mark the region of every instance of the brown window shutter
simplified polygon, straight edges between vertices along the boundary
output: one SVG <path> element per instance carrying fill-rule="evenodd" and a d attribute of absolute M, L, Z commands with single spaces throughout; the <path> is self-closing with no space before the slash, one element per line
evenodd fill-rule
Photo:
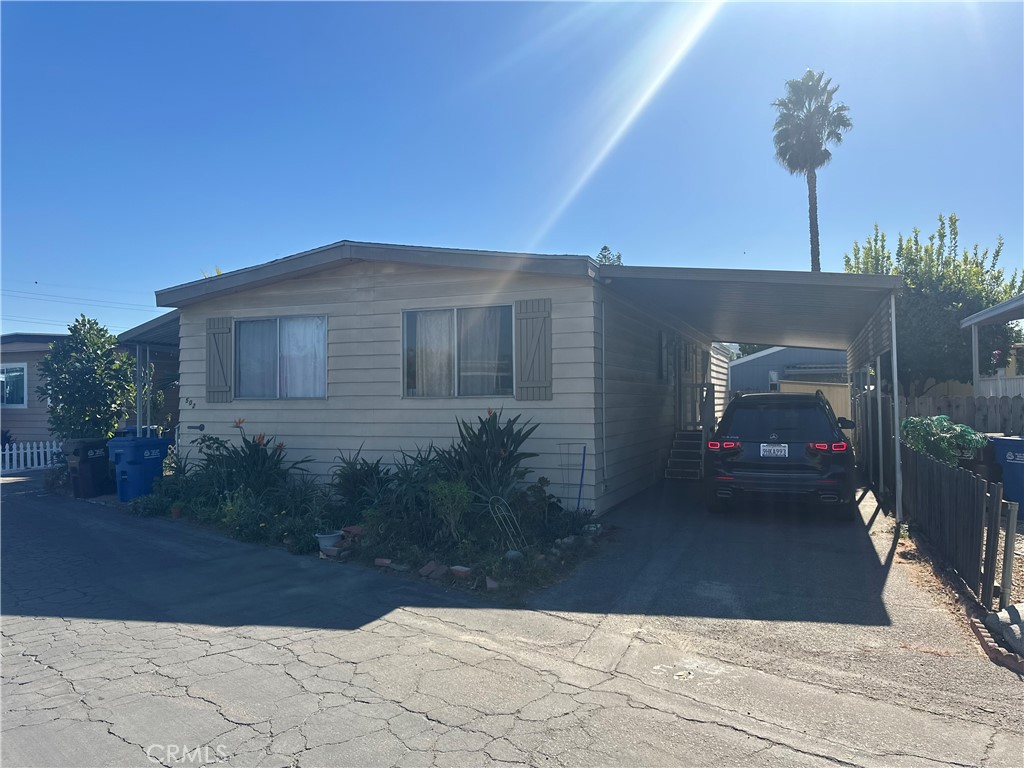
<path fill-rule="evenodd" d="M 207 402 L 223 403 L 232 401 L 232 367 L 233 355 L 232 332 L 232 319 L 229 317 L 207 318 L 206 391 Z"/>
<path fill-rule="evenodd" d="M 552 347 L 551 299 L 518 300 L 515 304 L 517 337 L 516 370 L 516 399 L 524 401 L 552 399 Z"/>

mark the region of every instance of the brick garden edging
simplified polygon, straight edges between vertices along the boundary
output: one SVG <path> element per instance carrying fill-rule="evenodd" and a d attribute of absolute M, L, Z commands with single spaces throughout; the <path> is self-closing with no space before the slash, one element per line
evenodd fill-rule
<path fill-rule="evenodd" d="M 1024 656 L 1008 651 L 997 643 L 984 623 L 979 618 L 970 618 L 970 626 L 979 640 L 987 656 L 995 663 L 1002 665 L 1019 674 L 1024 675 Z"/>

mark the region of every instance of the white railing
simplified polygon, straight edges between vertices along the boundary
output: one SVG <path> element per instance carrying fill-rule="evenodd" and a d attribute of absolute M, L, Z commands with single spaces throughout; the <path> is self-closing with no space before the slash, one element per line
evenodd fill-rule
<path fill-rule="evenodd" d="M 1024 396 L 1024 376 L 995 376 L 993 377 L 977 377 L 974 387 L 974 395 L 982 397 Z"/>
<path fill-rule="evenodd" d="M 0 470 L 5 472 L 41 470 L 53 465 L 57 456 L 61 454 L 61 442 L 55 441 L 47 441 L 16 443 L 12 443 L 0 449 Z"/>

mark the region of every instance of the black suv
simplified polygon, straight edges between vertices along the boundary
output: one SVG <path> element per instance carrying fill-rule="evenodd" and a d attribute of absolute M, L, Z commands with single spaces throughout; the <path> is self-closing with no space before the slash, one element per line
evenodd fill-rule
<path fill-rule="evenodd" d="M 728 503 L 755 494 L 782 495 L 849 509 L 857 486 L 853 448 L 843 430 L 855 428 L 853 422 L 836 416 L 828 400 L 819 390 L 816 394 L 788 393 L 739 395 L 729 403 L 717 428 L 706 444 L 704 452 L 704 479 L 709 510 L 720 511 Z"/>

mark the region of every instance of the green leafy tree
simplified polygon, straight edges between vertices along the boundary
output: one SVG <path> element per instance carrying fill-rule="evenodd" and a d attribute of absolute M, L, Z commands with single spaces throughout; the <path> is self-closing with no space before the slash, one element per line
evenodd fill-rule
<path fill-rule="evenodd" d="M 598 264 L 606 265 L 623 265 L 621 253 L 617 252 L 613 253 L 607 245 L 603 245 L 596 259 Z"/>
<path fill-rule="evenodd" d="M 824 73 L 807 70 L 801 78 L 786 81 L 786 96 L 773 102 L 773 107 L 779 112 L 774 124 L 774 142 L 776 159 L 792 174 L 805 176 L 808 189 L 811 271 L 821 271 L 817 202 L 817 171 L 831 161 L 832 155 L 827 146 L 841 144 L 844 134 L 852 128 L 847 105 L 833 100 L 839 86 L 831 86 L 831 80 L 824 77 Z"/>
<path fill-rule="evenodd" d="M 119 419 L 127 417 L 134 408 L 135 389 L 132 357 L 116 349 L 117 338 L 95 320 L 81 315 L 69 328 L 69 336 L 55 341 L 38 367 L 44 383 L 36 389 L 39 396 L 49 400 L 49 427 L 54 434 L 63 439 L 111 437 Z"/>
<path fill-rule="evenodd" d="M 959 323 L 963 318 L 1014 296 L 1024 290 L 1024 282 L 1015 272 L 1008 277 L 998 265 L 1004 242 L 1000 236 L 992 253 L 976 244 L 971 248 L 960 249 L 957 216 L 939 214 L 937 231 L 923 241 L 916 227 L 908 237 L 898 236 L 895 254 L 889 248 L 886 235 L 876 224 L 872 235 L 862 244 L 855 242 L 851 254 L 844 255 L 845 271 L 851 273 L 899 275 L 904 279 L 904 287 L 897 297 L 897 335 L 899 374 L 904 393 L 913 396 L 923 395 L 935 384 L 950 380 L 969 382 L 972 377 L 972 358 L 970 330 L 960 330 Z M 1011 345 L 1021 337 L 1020 332 L 1012 324 L 979 327 L 980 366 L 983 372 L 991 372 L 996 366 L 996 357 L 1004 366 Z"/>

